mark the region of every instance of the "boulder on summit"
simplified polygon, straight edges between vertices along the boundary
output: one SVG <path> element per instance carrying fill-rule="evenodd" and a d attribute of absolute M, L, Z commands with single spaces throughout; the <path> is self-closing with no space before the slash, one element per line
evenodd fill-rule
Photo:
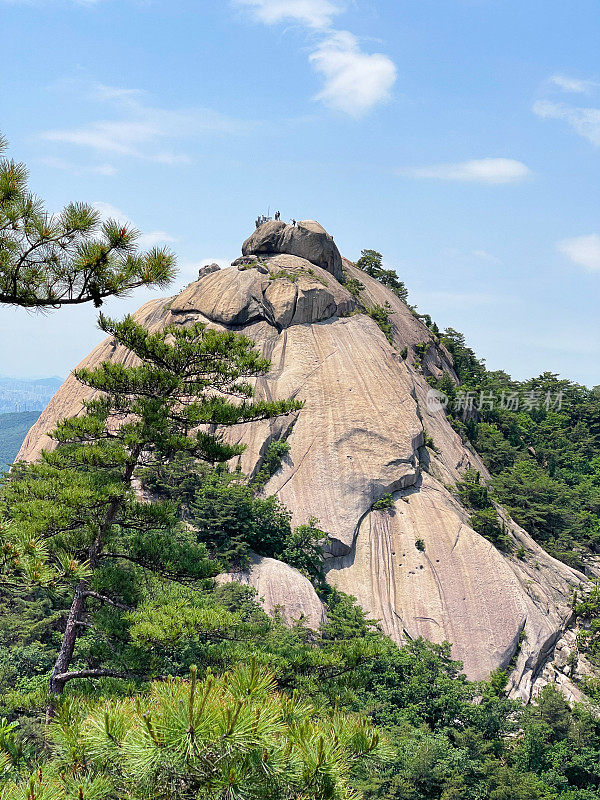
<path fill-rule="evenodd" d="M 272 220 L 261 225 L 242 245 L 242 256 L 286 254 L 300 257 L 328 271 L 338 279 L 342 278 L 342 261 L 340 253 L 333 239 L 318 222 L 311 220 L 299 221 L 296 226 L 289 225 L 279 220 Z"/>

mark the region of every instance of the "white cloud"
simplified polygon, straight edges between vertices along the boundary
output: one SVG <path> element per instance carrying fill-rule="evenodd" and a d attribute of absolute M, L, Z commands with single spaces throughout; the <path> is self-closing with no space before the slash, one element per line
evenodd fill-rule
<path fill-rule="evenodd" d="M 600 146 L 600 109 L 569 106 L 565 104 L 546 101 L 537 101 L 533 107 L 533 112 L 538 116 L 544 119 L 556 119 L 563 120 L 581 136 L 596 146 Z"/>
<path fill-rule="evenodd" d="M 328 0 L 232 0 L 233 4 L 250 10 L 254 18 L 266 24 L 272 24 L 289 20 L 296 21 L 318 35 L 317 43 L 313 47 L 308 59 L 313 67 L 324 79 L 324 85 L 315 98 L 329 107 L 359 118 L 378 104 L 390 99 L 392 88 L 396 80 L 396 67 L 392 60 L 384 54 L 365 52 L 356 36 L 348 31 L 334 29 L 332 25 L 334 17 L 343 12 L 343 7 Z"/>
<path fill-rule="evenodd" d="M 90 204 L 101 214 L 102 220 L 112 219 L 118 222 L 137 228 L 134 222 L 125 214 L 119 209 L 109 203 L 97 201 Z M 138 246 L 143 249 L 149 249 L 156 246 L 174 242 L 178 240 L 163 231 L 153 231 L 145 233 L 141 233 L 137 241 Z"/>
<path fill-rule="evenodd" d="M 530 169 L 520 161 L 506 158 L 486 158 L 462 162 L 441 164 L 407 170 L 401 170 L 399 174 L 420 178 L 493 184 L 505 184 L 518 182 L 528 177 L 531 173 Z"/>
<path fill-rule="evenodd" d="M 104 163 L 82 167 L 62 159 L 54 157 L 41 158 L 39 162 L 48 167 L 62 170 L 70 172 L 75 175 L 94 174 L 105 176 L 112 176 L 116 174 L 118 170 L 110 163 Z"/>
<path fill-rule="evenodd" d="M 295 21 L 312 28 L 319 29 L 328 28 L 331 24 L 334 16 L 340 13 L 340 8 L 327 0 L 234 0 L 238 5 L 249 7 L 256 19 L 267 24 L 272 24 L 288 20 Z"/>
<path fill-rule="evenodd" d="M 599 84 L 590 80 L 585 80 L 573 78 L 558 74 L 555 74 L 549 78 L 549 82 L 564 92 L 571 93 L 587 93 Z"/>
<path fill-rule="evenodd" d="M 473 255 L 483 260 L 500 265 L 502 263 L 501 259 L 491 254 L 484 250 L 474 250 Z"/>
<path fill-rule="evenodd" d="M 592 234 L 561 240 L 557 245 L 558 250 L 576 264 L 582 266 L 589 271 L 600 271 L 600 236 L 596 234 Z"/>
<path fill-rule="evenodd" d="M 362 51 L 357 38 L 348 31 L 332 31 L 309 56 L 310 61 L 318 72 L 325 77 L 325 85 L 316 97 L 330 107 L 358 117 L 370 110 L 379 103 L 389 100 L 392 87 L 396 79 L 396 67 L 388 56 L 381 54 L 368 54 Z"/>
<path fill-rule="evenodd" d="M 189 163 L 190 159 L 186 154 L 173 152 L 164 148 L 164 141 L 189 138 L 204 134 L 235 134 L 254 126 L 228 117 L 206 107 L 175 110 L 157 108 L 143 103 L 143 93 L 133 90 L 96 84 L 87 93 L 92 100 L 110 106 L 119 118 L 98 120 L 76 128 L 47 130 L 40 134 L 40 138 L 49 141 L 89 148 L 98 153 L 115 156 L 139 158 L 165 164 Z"/>

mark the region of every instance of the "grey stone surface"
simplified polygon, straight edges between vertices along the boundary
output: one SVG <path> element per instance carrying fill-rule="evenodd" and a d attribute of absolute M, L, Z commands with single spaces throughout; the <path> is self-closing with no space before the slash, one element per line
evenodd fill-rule
<path fill-rule="evenodd" d="M 242 256 L 284 254 L 293 255 L 303 258 L 315 265 L 321 267 L 339 279 L 342 275 L 342 260 L 338 249 L 333 239 L 318 222 L 310 220 L 298 222 L 296 226 L 289 225 L 280 220 L 273 220 L 262 224 L 242 245 Z"/>
<path fill-rule="evenodd" d="M 256 590 L 258 599 L 266 612 L 271 616 L 278 610 L 289 625 L 301 620 L 307 627 L 317 630 L 325 620 L 324 608 L 309 580 L 296 569 L 276 559 L 253 555 L 248 569 L 240 571 L 221 574 L 215 579 L 222 584 L 232 582 L 248 585 Z"/>

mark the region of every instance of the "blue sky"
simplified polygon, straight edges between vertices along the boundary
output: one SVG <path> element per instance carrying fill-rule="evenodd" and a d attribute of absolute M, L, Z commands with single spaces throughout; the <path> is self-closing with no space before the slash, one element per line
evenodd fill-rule
<path fill-rule="evenodd" d="M 199 264 L 217 260 L 226 263 L 237 256 L 257 214 L 280 209 L 284 218 L 316 218 L 332 233 L 344 255 L 355 260 L 363 247 L 377 249 L 408 285 L 411 301 L 442 325 L 458 328 L 488 364 L 522 379 L 548 369 L 590 385 L 600 384 L 600 56 L 600 7 L 597 0 L 233 0 L 86 0 L 0 0 L 3 55 L 0 73 L 0 128 L 10 139 L 12 156 L 29 164 L 32 187 L 55 211 L 71 199 L 95 202 L 104 213 L 128 217 L 143 231 L 142 244 L 166 243 L 177 253 L 181 271 L 173 290 L 193 279 Z M 83 306 L 40 317 L 5 307 L 0 315 L 0 334 L 4 343 L 0 373 L 15 376 L 65 374 L 100 339 L 92 306 Z M 153 295 L 143 289 L 129 299 L 105 304 L 109 313 L 125 314 Z"/>

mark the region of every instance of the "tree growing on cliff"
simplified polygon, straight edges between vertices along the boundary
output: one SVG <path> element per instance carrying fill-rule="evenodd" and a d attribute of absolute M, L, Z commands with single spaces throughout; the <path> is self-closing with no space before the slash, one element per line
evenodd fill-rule
<path fill-rule="evenodd" d="M 384 269 L 382 261 L 382 254 L 372 249 L 366 249 L 361 251 L 361 255 L 356 264 L 357 267 L 389 288 L 402 300 L 407 302 L 408 292 L 404 283 L 398 279 L 397 273 L 393 270 L 388 270 Z"/>
<path fill-rule="evenodd" d="M 0 134 L 0 303 L 30 308 L 55 308 L 69 304 L 79 304 L 91 301 L 98 307 L 107 296 L 121 296 L 142 285 L 166 286 L 174 276 L 175 258 L 167 249 L 156 247 L 145 253 L 138 252 L 135 245 L 140 233 L 130 226 L 111 219 L 102 222 L 99 212 L 88 204 L 70 203 L 59 214 L 49 214 L 27 187 L 28 172 L 24 164 L 4 158 L 7 141 Z"/>
<path fill-rule="evenodd" d="M 60 422 L 51 434 L 57 443 L 56 450 L 43 452 L 39 463 L 15 467 L 0 492 L 0 510 L 6 521 L 1 536 L 5 584 L 47 586 L 49 591 L 64 590 L 70 599 L 61 645 L 50 679 L 48 717 L 53 715 L 57 698 L 71 679 L 131 675 L 96 663 L 115 650 L 112 642 L 91 652 L 87 660 L 76 651 L 78 634 L 96 624 L 89 610 L 99 610 L 95 617 L 117 612 L 117 620 L 109 620 L 103 634 L 126 638 L 126 615 L 140 598 L 140 586 L 149 574 L 181 580 L 203 578 L 214 574 L 216 565 L 208 559 L 206 547 L 178 522 L 175 505 L 168 501 L 151 503 L 138 499 L 133 484 L 142 472 L 182 452 L 211 463 L 222 462 L 241 452 L 244 446 L 228 444 L 211 432 L 210 426 L 228 426 L 288 413 L 302 407 L 297 401 L 257 401 L 248 379 L 265 373 L 270 365 L 243 335 L 212 330 L 200 323 L 184 328 L 173 326 L 152 334 L 128 317 L 120 324 L 101 316 L 100 327 L 139 359 L 138 367 L 107 361 L 94 370 L 81 369 L 74 372 L 79 381 L 94 391 L 81 416 Z"/>

